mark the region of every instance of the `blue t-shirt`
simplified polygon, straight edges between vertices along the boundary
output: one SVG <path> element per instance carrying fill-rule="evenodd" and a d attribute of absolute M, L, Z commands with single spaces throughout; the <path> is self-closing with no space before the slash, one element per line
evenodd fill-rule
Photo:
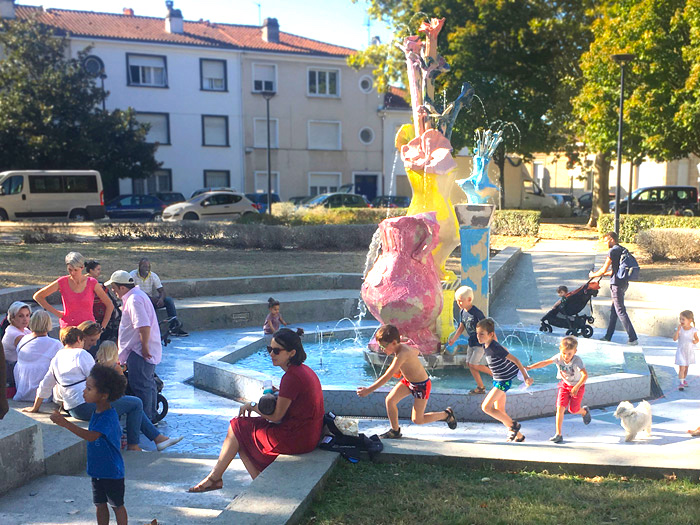
<path fill-rule="evenodd" d="M 483 312 L 475 306 L 474 305 L 468 310 L 461 309 L 460 313 L 460 322 L 464 327 L 469 339 L 468 346 L 480 346 L 476 334 L 476 324 L 481 320 L 485 319 Z"/>
<path fill-rule="evenodd" d="M 100 413 L 94 411 L 89 424 L 89 430 L 101 433 L 100 439 L 87 443 L 87 474 L 93 478 L 108 479 L 124 479 L 124 464 L 120 449 L 122 431 L 117 412 L 111 408 Z"/>
<path fill-rule="evenodd" d="M 622 256 L 624 252 L 624 249 L 621 245 L 617 244 L 610 249 L 608 256 L 611 260 L 612 274 L 610 281 L 610 284 L 613 285 L 624 284 L 626 281 L 618 279 L 617 274 L 620 265 L 620 261 Z"/>
<path fill-rule="evenodd" d="M 488 366 L 492 373 L 494 381 L 505 381 L 510 380 L 516 377 L 518 373 L 518 368 L 516 364 L 506 358 L 510 353 L 494 339 L 487 348 L 485 347 L 485 354 Z"/>

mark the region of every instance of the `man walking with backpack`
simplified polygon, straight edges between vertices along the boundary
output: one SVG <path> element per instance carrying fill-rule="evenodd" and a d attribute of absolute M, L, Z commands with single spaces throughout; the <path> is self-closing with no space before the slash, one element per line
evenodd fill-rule
<path fill-rule="evenodd" d="M 611 275 L 610 285 L 611 289 L 612 304 L 609 323 L 606 334 L 601 340 L 611 341 L 619 318 L 628 335 L 628 345 L 638 345 L 638 338 L 624 305 L 624 296 L 629 284 L 629 269 L 627 262 L 623 263 L 623 271 L 620 272 L 621 261 L 625 258 L 633 259 L 626 248 L 622 247 L 618 241 L 618 234 L 614 232 L 607 232 L 604 238 L 610 250 L 605 262 L 601 269 L 596 272 L 589 272 L 589 278 L 595 278 L 607 275 Z M 634 260 L 634 268 L 638 268 Z"/>

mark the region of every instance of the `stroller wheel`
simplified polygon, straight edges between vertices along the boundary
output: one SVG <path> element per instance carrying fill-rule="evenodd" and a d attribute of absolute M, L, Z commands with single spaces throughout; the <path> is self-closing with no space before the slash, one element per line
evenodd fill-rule
<path fill-rule="evenodd" d="M 572 335 L 576 335 L 577 330 L 573 330 L 569 329 L 570 330 L 567 330 L 565 335 L 569 336 Z"/>
<path fill-rule="evenodd" d="M 168 409 L 168 401 L 161 393 L 157 393 L 157 398 L 156 415 L 153 422 L 154 424 L 160 421 L 167 415 Z"/>
<path fill-rule="evenodd" d="M 593 334 L 593 328 L 590 326 L 587 325 L 583 327 L 581 331 L 584 338 L 590 338 Z"/>

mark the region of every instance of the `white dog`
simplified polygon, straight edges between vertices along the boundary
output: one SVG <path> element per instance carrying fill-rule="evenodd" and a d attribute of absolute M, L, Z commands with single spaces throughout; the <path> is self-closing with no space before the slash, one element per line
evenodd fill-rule
<path fill-rule="evenodd" d="M 621 425 L 624 429 L 626 433 L 625 438 L 627 442 L 634 440 L 635 436 L 641 431 L 645 431 L 650 437 L 652 425 L 652 411 L 651 406 L 648 402 L 643 400 L 635 407 L 628 401 L 621 402 L 614 413 L 615 417 L 621 420 Z"/>

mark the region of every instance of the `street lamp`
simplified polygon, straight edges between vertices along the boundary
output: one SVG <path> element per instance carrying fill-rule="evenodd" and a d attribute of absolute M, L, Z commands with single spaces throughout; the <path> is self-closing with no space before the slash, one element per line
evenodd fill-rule
<path fill-rule="evenodd" d="M 610 57 L 621 66 L 620 94 L 618 132 L 617 157 L 617 177 L 616 184 L 615 207 L 614 230 L 619 235 L 620 225 L 620 202 L 622 154 L 623 120 L 624 98 L 625 66 L 636 57 L 632 54 L 615 54 Z M 628 204 L 630 199 L 628 195 Z"/>
<path fill-rule="evenodd" d="M 272 214 L 271 204 L 272 206 L 272 189 L 271 166 L 271 147 L 270 124 L 270 99 L 274 97 L 276 93 L 275 91 L 263 91 L 261 94 L 266 102 L 267 137 L 267 174 L 268 178 L 267 199 L 267 213 Z"/>

